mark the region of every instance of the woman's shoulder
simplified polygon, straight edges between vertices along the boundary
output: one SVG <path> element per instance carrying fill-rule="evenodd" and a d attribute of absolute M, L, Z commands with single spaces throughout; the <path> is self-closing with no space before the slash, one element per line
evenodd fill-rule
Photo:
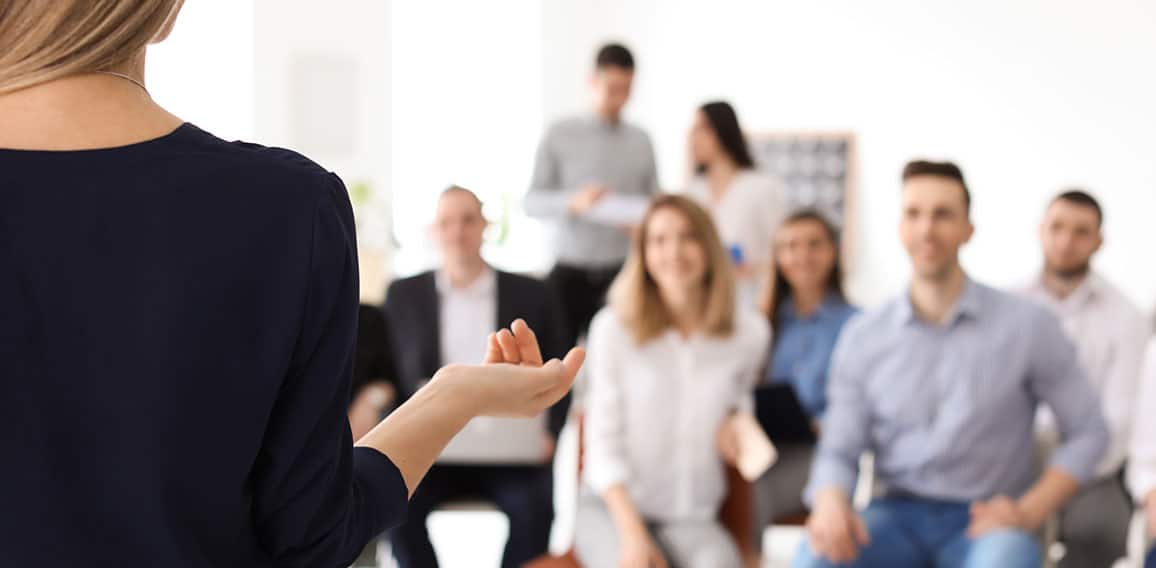
<path fill-rule="evenodd" d="M 780 184 L 779 178 L 765 171 L 755 168 L 749 168 L 741 170 L 735 179 L 740 181 L 744 186 L 749 187 L 762 189 L 769 188 L 777 189 Z"/>
<path fill-rule="evenodd" d="M 704 176 L 700 174 L 695 174 L 687 179 L 683 188 L 679 193 L 684 196 L 692 198 L 701 201 L 705 200 L 709 198 L 709 188 L 706 180 Z"/>
<path fill-rule="evenodd" d="M 862 311 L 859 307 L 851 303 L 844 297 L 833 292 L 824 302 L 823 307 L 838 319 L 844 322 Z"/>
<path fill-rule="evenodd" d="M 766 213 L 765 207 L 779 205 L 783 197 L 783 188 L 779 178 L 754 168 L 743 170 L 736 179 L 735 188 L 744 195 L 747 203 L 752 205 L 751 210 L 761 215 Z"/>
<path fill-rule="evenodd" d="M 336 175 L 299 152 L 285 148 L 242 141 L 226 141 L 189 123 L 181 127 L 184 131 L 182 136 L 174 142 L 180 145 L 178 149 L 195 177 L 215 178 L 220 183 L 259 192 L 268 191 L 276 192 L 278 197 L 283 198 L 299 193 L 302 197 L 316 199 L 319 193 L 334 192 L 345 187 Z"/>
<path fill-rule="evenodd" d="M 592 318 L 589 329 L 588 334 L 590 338 L 597 338 L 601 340 L 608 340 L 616 343 L 628 335 L 626 325 L 618 312 L 611 306 L 607 305 L 599 310 L 596 315 Z"/>
<path fill-rule="evenodd" d="M 766 317 L 760 311 L 753 309 L 740 309 L 736 311 L 735 320 L 735 339 L 748 346 L 764 349 L 770 340 L 770 326 Z"/>

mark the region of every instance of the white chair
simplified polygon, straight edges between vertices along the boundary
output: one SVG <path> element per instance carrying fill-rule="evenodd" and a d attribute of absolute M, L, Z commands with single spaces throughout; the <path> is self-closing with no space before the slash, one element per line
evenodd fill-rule
<path fill-rule="evenodd" d="M 1136 509 L 1129 527 L 1127 551 L 1127 556 L 1116 563 L 1115 568 L 1143 568 L 1145 556 L 1151 544 L 1148 534 L 1148 529 L 1145 515 L 1143 509 Z"/>

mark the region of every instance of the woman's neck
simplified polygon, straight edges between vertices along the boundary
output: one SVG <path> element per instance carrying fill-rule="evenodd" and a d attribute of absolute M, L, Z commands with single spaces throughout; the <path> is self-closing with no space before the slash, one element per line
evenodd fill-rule
<path fill-rule="evenodd" d="M 42 150 L 77 150 L 120 146 L 163 136 L 178 127 L 182 121 L 156 104 L 145 90 L 126 78 L 100 73 L 83 73 L 54 80 L 0 96 L 0 144 L 0 148 Z M 132 62 L 109 70 L 127 75 L 143 82 L 143 55 Z"/>
<path fill-rule="evenodd" d="M 667 309 L 671 315 L 674 326 L 682 336 L 688 337 L 700 328 L 702 317 L 702 300 L 704 292 L 700 286 L 684 290 L 670 291 L 663 291 L 662 296 Z"/>
<path fill-rule="evenodd" d="M 792 289 L 791 296 L 791 300 L 796 313 L 801 316 L 808 316 L 817 311 L 827 295 L 825 288 L 800 288 Z"/>

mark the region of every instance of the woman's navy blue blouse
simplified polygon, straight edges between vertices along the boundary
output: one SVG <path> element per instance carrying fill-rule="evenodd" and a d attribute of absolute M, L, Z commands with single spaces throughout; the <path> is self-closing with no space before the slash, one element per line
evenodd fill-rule
<path fill-rule="evenodd" d="M 344 185 L 337 177 L 292 151 L 221 140 L 187 123 L 162 138 L 122 147 L 80 151 L 0 150 L 0 566 L 348 566 L 370 539 L 403 519 L 408 493 L 399 471 L 385 455 L 368 448 L 353 449 L 347 415 L 359 298 L 354 220 Z"/>

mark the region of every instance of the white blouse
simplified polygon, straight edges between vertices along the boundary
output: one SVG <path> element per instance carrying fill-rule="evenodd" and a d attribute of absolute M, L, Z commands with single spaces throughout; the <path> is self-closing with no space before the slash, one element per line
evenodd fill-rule
<path fill-rule="evenodd" d="M 1129 468 L 1129 479 L 1132 490 L 1137 502 L 1142 502 L 1147 494 L 1156 489 L 1156 337 L 1149 342 L 1139 395 L 1136 401 L 1135 418 Z"/>
<path fill-rule="evenodd" d="M 684 192 L 699 203 L 711 213 L 724 245 L 729 248 L 733 246 L 740 247 L 745 264 L 760 265 L 766 263 L 771 257 L 774 232 L 786 214 L 786 205 L 780 183 L 773 177 L 754 170 L 742 170 L 735 176 L 726 192 L 716 201 L 704 176 L 694 176 Z"/>
<path fill-rule="evenodd" d="M 623 484 L 643 518 L 660 522 L 715 519 L 726 492 L 725 468 L 716 446 L 716 434 L 733 409 L 753 409 L 752 391 L 771 337 L 768 323 L 753 310 L 741 310 L 736 316 L 736 331 L 730 338 L 716 338 L 696 334 L 687 339 L 672 330 L 640 346 L 612 308 L 604 308 L 593 320 L 589 334 L 587 367 L 589 386 L 586 403 L 586 431 L 583 474 L 586 484 L 600 495 L 614 485 Z"/>

